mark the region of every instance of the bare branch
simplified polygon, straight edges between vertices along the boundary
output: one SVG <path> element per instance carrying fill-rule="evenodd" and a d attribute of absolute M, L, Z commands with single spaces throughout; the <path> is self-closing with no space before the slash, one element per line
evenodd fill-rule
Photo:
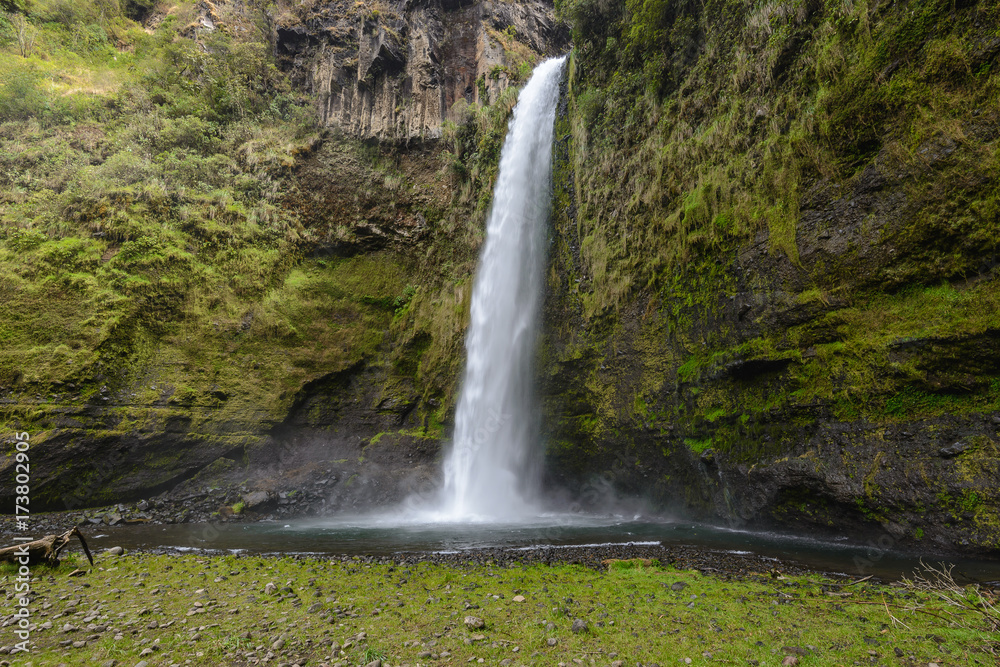
<path fill-rule="evenodd" d="M 23 14 L 9 14 L 8 19 L 13 27 L 20 54 L 24 58 L 29 57 L 33 49 L 38 32 L 36 28 L 29 22 Z"/>
<path fill-rule="evenodd" d="M 922 571 L 915 572 L 912 580 L 904 577 L 903 582 L 908 589 L 931 594 L 947 605 L 972 614 L 985 623 L 986 629 L 992 632 L 1000 631 L 1000 609 L 991 593 L 982 591 L 978 584 L 962 586 L 955 582 L 952 572 L 954 568 L 954 564 L 939 563 L 937 567 L 925 563 L 921 560 Z"/>

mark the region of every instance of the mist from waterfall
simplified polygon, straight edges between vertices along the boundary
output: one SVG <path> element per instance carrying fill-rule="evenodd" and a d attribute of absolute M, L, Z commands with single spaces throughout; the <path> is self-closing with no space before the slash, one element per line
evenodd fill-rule
<path fill-rule="evenodd" d="M 519 96 L 502 151 L 485 241 L 471 298 L 471 319 L 466 340 L 467 359 L 459 399 L 452 447 L 444 464 L 444 482 L 438 511 L 440 519 L 452 521 L 505 521 L 535 515 L 538 511 L 533 503 L 539 490 L 541 456 L 538 450 L 538 418 L 533 372 L 546 258 L 546 224 L 550 209 L 553 129 L 564 57 L 541 62 Z"/>

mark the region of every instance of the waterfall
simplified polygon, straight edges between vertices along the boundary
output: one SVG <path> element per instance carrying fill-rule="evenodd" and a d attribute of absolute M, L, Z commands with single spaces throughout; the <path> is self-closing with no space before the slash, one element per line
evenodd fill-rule
<path fill-rule="evenodd" d="M 537 513 L 531 502 L 538 489 L 540 456 L 537 451 L 538 417 L 534 389 L 533 366 L 544 277 L 546 224 L 550 208 L 553 126 L 564 57 L 541 62 L 519 96 L 502 151 L 485 241 L 472 293 L 471 318 L 466 340 L 467 359 L 459 399 L 452 447 L 444 466 L 445 481 L 441 511 L 450 520 L 506 520 Z"/>

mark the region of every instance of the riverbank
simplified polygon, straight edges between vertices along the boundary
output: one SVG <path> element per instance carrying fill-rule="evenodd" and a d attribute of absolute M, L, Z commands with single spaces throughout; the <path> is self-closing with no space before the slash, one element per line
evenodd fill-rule
<path fill-rule="evenodd" d="M 152 497 L 132 502 L 78 509 L 38 512 L 31 515 L 34 532 L 61 532 L 74 525 L 92 529 L 139 524 L 161 525 L 215 523 L 239 523 L 319 516 L 323 512 L 324 499 L 319 492 L 296 488 L 286 491 L 249 491 L 246 486 L 199 486 L 182 484 L 175 488 Z M 17 527 L 17 516 L 10 514 L 0 515 L 0 536 L 16 535 L 21 532 Z"/>
<path fill-rule="evenodd" d="M 804 571 L 779 562 L 731 553 L 726 562 L 676 550 L 671 562 L 607 559 L 607 555 L 631 556 L 639 547 L 555 550 L 546 558 L 516 550 L 452 554 L 328 558 L 143 554 L 98 555 L 95 567 L 73 577 L 68 574 L 83 558 L 54 570 L 35 567 L 31 584 L 31 653 L 13 655 L 14 574 L 9 568 L 0 572 L 0 583 L 7 597 L 0 634 L 0 660 L 20 665 L 380 665 L 611 665 L 728 664 L 751 665 L 995 665 L 996 640 L 973 614 L 959 613 L 934 595 L 904 587 Z"/>

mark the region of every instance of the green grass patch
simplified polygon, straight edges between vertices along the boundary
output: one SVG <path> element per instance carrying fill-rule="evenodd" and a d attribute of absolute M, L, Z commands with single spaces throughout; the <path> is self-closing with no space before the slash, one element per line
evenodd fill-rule
<path fill-rule="evenodd" d="M 66 578 L 66 568 L 34 577 L 35 621 L 82 626 L 84 617 L 107 628 L 81 648 L 68 650 L 57 644 L 66 636 L 55 628 L 34 630 L 33 659 L 83 665 L 109 660 L 136 661 L 141 650 L 155 644 L 155 660 L 203 665 L 234 664 L 273 649 L 279 661 L 361 665 L 378 658 L 392 665 L 443 662 L 498 664 L 509 658 L 514 662 L 544 664 L 595 659 L 600 665 L 620 660 L 627 664 L 685 660 L 737 663 L 779 664 L 785 655 L 796 655 L 809 664 L 833 666 L 871 661 L 871 651 L 890 657 L 897 648 L 917 663 L 994 664 L 986 650 L 996 638 L 977 629 L 976 619 L 961 611 L 953 612 L 933 594 L 868 583 L 851 585 L 817 575 L 793 577 L 749 573 L 743 577 L 719 577 L 634 561 L 618 561 L 603 573 L 576 566 L 446 566 L 423 563 L 368 564 L 360 560 L 332 561 L 285 558 L 132 555 L 120 558 L 100 556 L 96 568 L 82 578 Z M 483 619 L 485 628 L 469 629 L 463 622 L 469 614 Z M 570 629 L 577 618 L 588 624 L 585 632 Z"/>

